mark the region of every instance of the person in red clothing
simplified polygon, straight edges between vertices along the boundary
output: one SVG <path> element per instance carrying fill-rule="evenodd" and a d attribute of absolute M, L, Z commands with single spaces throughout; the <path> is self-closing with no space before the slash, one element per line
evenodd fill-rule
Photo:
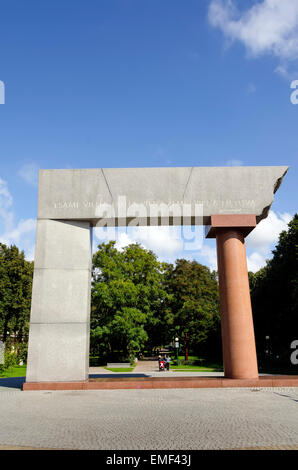
<path fill-rule="evenodd" d="M 159 356 L 159 370 L 164 370 L 165 368 L 165 362 L 161 356 Z"/>

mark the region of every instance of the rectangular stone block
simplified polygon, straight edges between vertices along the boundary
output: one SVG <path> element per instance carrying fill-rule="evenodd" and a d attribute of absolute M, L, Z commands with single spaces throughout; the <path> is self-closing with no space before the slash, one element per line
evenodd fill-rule
<path fill-rule="evenodd" d="M 211 215 L 211 225 L 205 227 L 205 234 L 206 238 L 216 238 L 216 233 L 217 229 L 226 228 L 235 228 L 241 231 L 245 237 L 257 226 L 256 220 L 256 216 L 252 214 L 244 215 L 246 214 L 228 214 L 226 215 Z"/>
<path fill-rule="evenodd" d="M 90 311 L 91 281 L 91 273 L 89 270 L 51 269 L 35 269 L 34 274 L 31 310 L 31 322 L 35 323 L 84 322 L 89 322 Z"/>
<path fill-rule="evenodd" d="M 89 323 L 61 323 L 45 324 L 31 323 L 30 328 L 28 358 L 27 374 L 26 379 L 27 382 L 35 382 L 82 381 L 87 380 L 89 368 L 89 359 L 88 355 L 89 349 Z"/>
<path fill-rule="evenodd" d="M 91 269 L 92 254 L 91 251 L 91 236 L 90 223 L 83 221 L 69 221 L 47 220 L 37 220 L 36 238 L 35 261 L 34 265 L 35 269 L 41 268 L 52 269 Z"/>
<path fill-rule="evenodd" d="M 90 317 L 91 277 L 91 247 L 90 224 L 84 221 L 72 221 L 38 220 L 37 229 L 35 268 L 34 272 L 31 311 L 27 374 L 27 382 L 40 382 L 79 381 L 87 379 L 89 367 L 89 339 Z"/>
<path fill-rule="evenodd" d="M 39 195 L 38 218 L 64 220 L 87 220 L 96 226 L 102 221 L 110 225 L 125 225 L 138 217 L 140 225 L 167 225 L 171 224 L 186 225 L 192 223 L 198 225 L 209 225 L 211 215 L 222 214 L 255 214 L 258 222 L 266 217 L 273 201 L 274 195 L 288 169 L 286 166 L 278 166 L 264 167 L 260 166 L 248 167 L 240 167 L 190 167 L 146 168 L 81 169 L 73 170 L 41 170 L 39 174 Z M 171 208 L 171 222 L 162 214 L 158 223 L 155 215 L 151 213 L 154 206 Z M 180 216 L 185 210 L 185 203 L 190 209 L 182 221 Z M 197 214 L 197 206 L 202 206 L 204 214 Z"/>

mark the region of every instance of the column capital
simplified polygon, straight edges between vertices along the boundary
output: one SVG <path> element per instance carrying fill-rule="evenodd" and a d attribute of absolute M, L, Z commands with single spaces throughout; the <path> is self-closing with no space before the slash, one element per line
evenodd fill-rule
<path fill-rule="evenodd" d="M 233 229 L 241 231 L 245 238 L 257 225 L 256 220 L 256 214 L 218 214 L 216 215 L 211 215 L 211 224 L 205 227 L 205 234 L 206 238 L 216 238 L 216 233 L 221 229 Z"/>

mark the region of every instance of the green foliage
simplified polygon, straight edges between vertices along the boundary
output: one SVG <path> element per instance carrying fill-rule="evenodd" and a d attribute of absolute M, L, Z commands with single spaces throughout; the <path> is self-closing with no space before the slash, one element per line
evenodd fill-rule
<path fill-rule="evenodd" d="M 179 356 L 179 365 L 192 366 L 202 366 L 205 361 L 205 359 L 194 356 L 189 357 L 188 360 L 184 360 L 186 359 L 182 356 Z M 177 362 L 177 360 L 175 357 L 175 361 Z"/>
<path fill-rule="evenodd" d="M 11 340 L 9 339 L 5 342 L 4 360 L 4 364 L 0 364 L 0 373 L 4 373 L 6 371 L 11 371 L 14 367 L 19 366 L 20 362 L 26 363 L 27 357 L 27 351 L 28 347 L 27 343 L 16 343 L 12 344 Z"/>
<path fill-rule="evenodd" d="M 115 247 L 115 241 L 100 244 L 93 258 L 93 271 L 91 321 L 91 354 L 102 357 L 106 352 L 109 359 L 132 358 L 146 349 L 149 352 L 160 346 L 170 343 L 177 334 L 182 341 L 187 331 L 190 341 L 189 346 L 197 351 L 210 353 L 216 356 L 221 352 L 218 289 L 216 275 L 207 268 L 194 261 L 178 260 L 175 265 L 159 262 L 154 254 L 137 244 L 130 245 L 120 252 Z"/>
<path fill-rule="evenodd" d="M 273 252 L 273 258 L 267 262 L 267 265 L 255 274 L 249 273 L 256 339 L 258 356 L 261 362 L 269 359 L 276 360 L 278 355 L 279 361 L 289 364 L 291 351 L 290 345 L 293 340 L 298 339 L 298 223 L 298 214 L 296 214 L 288 226 L 288 231 L 284 231 L 280 235 L 278 244 Z"/>
<path fill-rule="evenodd" d="M 167 274 L 167 289 L 170 294 L 170 300 L 168 307 L 170 322 L 169 334 L 171 339 L 176 335 L 180 338 L 180 343 L 185 346 L 184 341 L 185 333 L 188 333 L 189 343 L 189 347 L 198 354 L 213 356 L 220 356 L 221 352 L 220 327 L 218 282 L 217 284 L 216 272 L 211 272 L 208 268 L 195 261 L 190 261 L 183 259 L 178 259 L 175 266 L 168 265 Z"/>
<path fill-rule="evenodd" d="M 164 321 L 164 304 L 168 297 L 163 281 L 163 264 L 159 262 L 153 252 L 146 250 L 137 244 L 130 245 L 120 252 L 115 247 L 115 241 L 98 245 L 98 251 L 94 254 L 93 263 L 92 299 L 91 318 L 91 348 L 92 354 L 107 354 L 109 358 L 118 357 L 120 353 L 131 360 L 134 356 L 142 351 L 145 346 L 150 349 L 159 341 L 163 340 L 161 327 Z"/>
<path fill-rule="evenodd" d="M 20 343 L 28 334 L 31 299 L 32 282 L 33 272 L 33 263 L 25 260 L 24 251 L 20 252 L 18 248 L 13 245 L 8 247 L 0 242 L 0 335 L 5 343 L 9 336 L 14 335 Z"/>
<path fill-rule="evenodd" d="M 17 365 L 18 365 L 18 360 L 16 352 L 12 351 L 9 347 L 6 347 L 5 349 L 4 368 L 7 369 L 12 368 Z"/>
<path fill-rule="evenodd" d="M 24 363 L 28 362 L 27 361 L 28 349 L 28 343 L 26 342 L 22 343 L 16 343 L 15 346 L 18 362 L 18 363 L 22 361 Z"/>

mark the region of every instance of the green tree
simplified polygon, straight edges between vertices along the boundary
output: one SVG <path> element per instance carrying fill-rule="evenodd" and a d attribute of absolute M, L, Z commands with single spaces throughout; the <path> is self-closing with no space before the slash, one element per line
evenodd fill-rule
<path fill-rule="evenodd" d="M 165 313 L 165 307 L 168 296 L 164 286 L 163 273 L 165 268 L 163 264 L 159 262 L 153 252 L 147 250 L 136 244 L 131 244 L 119 252 L 115 246 L 115 240 L 108 243 L 103 243 L 98 246 L 98 251 L 93 255 L 92 305 L 91 312 L 91 344 L 92 348 L 102 354 L 106 351 L 111 356 L 116 352 L 122 351 L 124 356 L 133 356 L 146 348 L 150 350 L 163 342 L 163 325 Z"/>
<path fill-rule="evenodd" d="M 4 244 L 0 243 L 0 334 L 4 342 L 13 334 L 16 340 L 21 342 L 28 333 L 29 325 L 32 285 L 33 269 L 33 262 L 26 261 L 24 252 L 19 250 L 15 245 L 9 247 Z"/>
<path fill-rule="evenodd" d="M 289 358 L 291 353 L 290 345 L 293 340 L 298 339 L 298 223 L 298 214 L 296 214 L 288 226 L 288 230 L 281 233 L 279 238 L 279 242 L 273 252 L 273 258 L 267 262 L 266 266 L 256 273 L 250 273 L 250 282 L 252 302 L 257 348 L 259 359 L 270 356 L 276 359 L 277 356 L 285 362 L 289 363 Z"/>
<path fill-rule="evenodd" d="M 170 295 L 170 302 L 168 310 L 172 313 L 171 324 L 171 334 L 172 338 L 177 335 L 183 343 L 185 333 L 188 333 L 189 345 L 194 352 L 210 357 L 219 357 L 221 353 L 220 325 L 219 306 L 219 296 L 217 278 L 215 272 L 210 272 L 209 268 L 200 264 L 195 261 L 190 261 L 183 259 L 177 259 L 175 266 L 168 264 L 167 275 L 167 289 Z"/>

